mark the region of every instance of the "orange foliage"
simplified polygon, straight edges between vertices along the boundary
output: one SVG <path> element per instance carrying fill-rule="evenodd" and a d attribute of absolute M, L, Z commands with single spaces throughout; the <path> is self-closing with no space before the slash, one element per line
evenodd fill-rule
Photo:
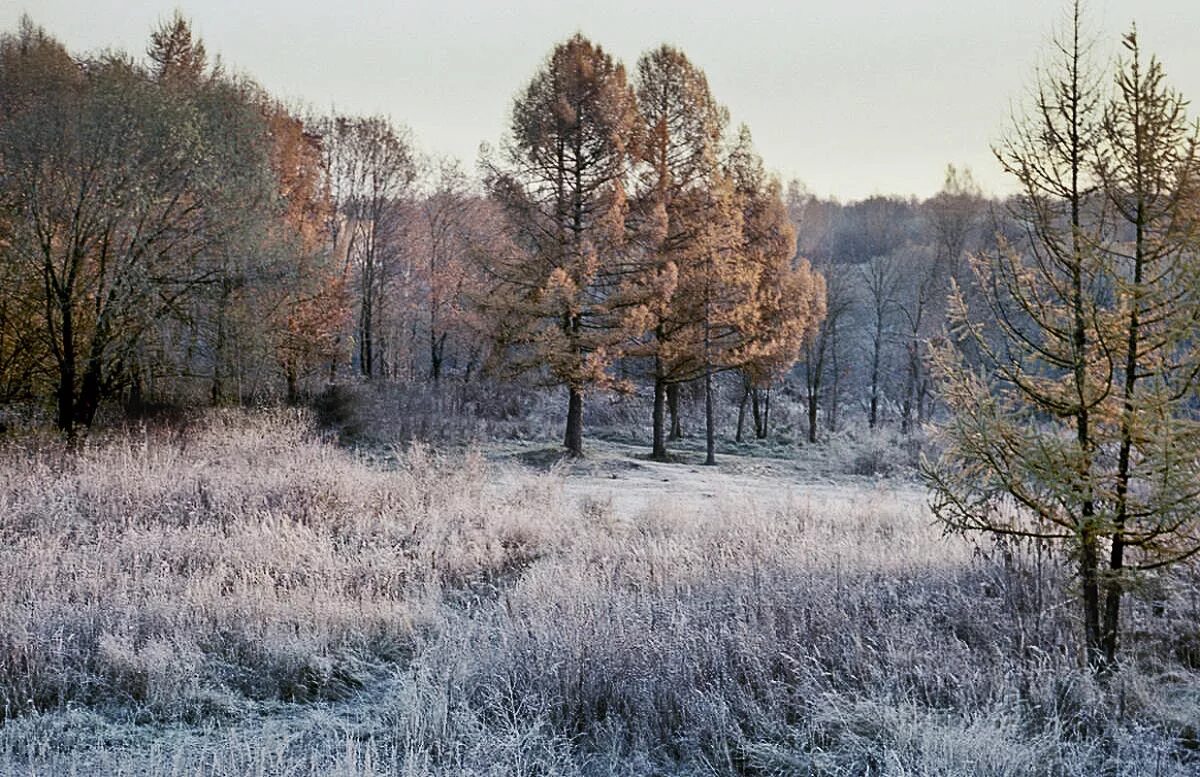
<path fill-rule="evenodd" d="M 289 393 L 294 393 L 297 379 L 339 357 L 339 346 L 350 315 L 350 307 L 345 278 L 325 250 L 324 230 L 332 208 L 322 180 L 320 138 L 305 131 L 302 121 L 277 104 L 265 108 L 271 142 L 271 162 L 276 177 L 281 213 L 272 242 L 282 246 L 287 253 L 283 284 L 273 327 L 276 352 L 288 379 Z"/>

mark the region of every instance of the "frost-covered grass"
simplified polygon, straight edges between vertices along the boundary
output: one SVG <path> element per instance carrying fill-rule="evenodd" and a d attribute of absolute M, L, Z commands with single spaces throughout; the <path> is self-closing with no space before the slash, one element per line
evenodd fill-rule
<path fill-rule="evenodd" d="M 1130 603 L 1130 663 L 1104 685 L 1082 670 L 1060 561 L 1034 548 L 981 546 L 942 536 L 913 488 L 814 488 L 760 475 L 738 490 L 691 498 L 699 473 L 639 502 L 609 498 L 605 479 L 567 481 L 559 470 L 538 474 L 465 454 L 442 456 L 418 446 L 376 464 L 313 437 L 301 416 L 220 414 L 187 431 L 118 435 L 69 456 L 50 444 L 13 444 L 0 454 L 0 773 L 165 775 L 604 774 L 1030 775 L 1193 774 L 1200 768 L 1200 675 L 1195 670 L 1198 622 L 1185 594 Z"/>

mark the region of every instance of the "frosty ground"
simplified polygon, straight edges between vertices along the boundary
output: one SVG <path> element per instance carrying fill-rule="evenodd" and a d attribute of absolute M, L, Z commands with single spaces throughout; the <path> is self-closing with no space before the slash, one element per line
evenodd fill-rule
<path fill-rule="evenodd" d="M 549 442 L 495 442 L 466 452 L 440 453 L 423 446 L 353 452 L 317 435 L 303 415 L 216 414 L 187 428 L 110 434 L 68 460 L 52 441 L 11 443 L 1 456 L 0 681 L 5 721 L 0 733 L 0 772 L 7 774 L 296 775 L 469 774 L 889 774 L 1190 774 L 1198 767 L 1200 703 L 1194 591 L 1166 601 L 1150 586 L 1131 601 L 1129 659 L 1113 679 L 1098 682 L 1081 664 L 1063 562 L 1044 547 L 984 544 L 942 533 L 913 474 L 860 475 L 862 451 L 726 447 L 715 470 L 685 441 L 669 463 L 650 462 L 631 440 L 592 441 L 586 461 L 561 463 Z"/>

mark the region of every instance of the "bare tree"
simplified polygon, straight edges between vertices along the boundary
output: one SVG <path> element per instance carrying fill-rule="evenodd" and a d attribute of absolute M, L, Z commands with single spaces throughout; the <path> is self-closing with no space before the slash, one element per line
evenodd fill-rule
<path fill-rule="evenodd" d="M 416 163 L 406 132 L 384 117 L 355 117 L 333 116 L 322 123 L 329 188 L 335 209 L 329 231 L 334 248 L 343 258 L 344 273 L 354 271 L 353 280 L 357 290 L 356 360 L 361 374 L 368 378 L 385 373 L 387 355 L 381 332 L 385 325 L 388 285 L 397 267 L 403 222 L 400 217 L 402 201 L 409 196 L 417 175 Z"/>
<path fill-rule="evenodd" d="M 967 280 L 963 264 L 968 246 L 982 214 L 983 198 L 968 168 L 960 170 L 948 164 L 943 190 L 922 205 L 934 239 L 931 252 L 911 251 L 906 254 L 903 288 L 898 306 L 903 322 L 905 379 L 901 402 L 901 432 L 907 434 L 926 420 L 932 384 L 928 366 L 927 344 L 930 337 L 937 335 L 944 324 L 946 312 L 945 301 L 953 282 L 963 288 Z"/>
<path fill-rule="evenodd" d="M 815 335 L 806 340 L 802 356 L 805 387 L 805 401 L 808 426 L 807 432 L 809 443 L 818 442 L 818 411 L 823 398 L 828 402 L 831 430 L 836 406 L 836 386 L 829 390 L 830 397 L 825 397 L 828 381 L 837 381 L 837 335 L 839 326 L 853 311 L 854 297 L 847 275 L 827 261 L 816 266 L 817 271 L 822 273 L 826 279 L 826 315 Z"/>
<path fill-rule="evenodd" d="M 876 429 L 879 423 L 885 368 L 886 350 L 894 337 L 894 325 L 901 274 L 896 255 L 881 255 L 875 257 L 862 267 L 860 272 L 866 295 L 866 302 L 870 316 L 869 331 L 869 369 L 868 424 L 870 429 Z"/>

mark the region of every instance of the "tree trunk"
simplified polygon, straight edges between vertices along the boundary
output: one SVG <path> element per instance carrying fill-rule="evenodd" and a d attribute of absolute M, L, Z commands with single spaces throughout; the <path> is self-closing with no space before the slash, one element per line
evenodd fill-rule
<path fill-rule="evenodd" d="M 580 458 L 583 454 L 582 430 L 583 422 L 582 414 L 583 406 L 583 395 L 581 390 L 573 386 L 569 389 L 569 400 L 566 429 L 564 437 L 564 445 L 569 455 Z"/>
<path fill-rule="evenodd" d="M 286 401 L 289 406 L 296 406 L 300 399 L 299 395 L 297 371 L 293 363 L 289 361 L 285 368 L 286 388 Z"/>
<path fill-rule="evenodd" d="M 917 346 L 914 334 L 914 340 L 908 344 L 908 367 L 906 377 L 901 417 L 901 433 L 906 436 L 911 433 L 919 370 L 920 364 L 917 353 Z"/>
<path fill-rule="evenodd" d="M 1123 595 L 1123 584 L 1120 576 L 1123 570 L 1124 540 L 1123 532 L 1119 525 L 1112 539 L 1108 572 L 1112 576 L 1106 587 L 1102 629 L 1102 641 L 1104 661 L 1105 666 L 1112 666 L 1116 658 L 1119 645 L 1119 621 L 1121 600 Z"/>
<path fill-rule="evenodd" d="M 97 361 L 89 360 L 88 365 L 84 373 L 74 407 L 75 423 L 78 427 L 90 428 L 96 415 L 101 397 L 101 369 Z"/>
<path fill-rule="evenodd" d="M 762 431 L 762 408 L 760 402 L 760 395 L 758 389 L 752 388 L 750 390 L 752 413 L 756 439 L 762 439 L 761 429 Z"/>
<path fill-rule="evenodd" d="M 1088 664 L 1096 669 L 1103 665 L 1103 649 L 1101 633 L 1098 570 L 1098 555 L 1097 542 L 1092 528 L 1085 524 L 1081 541 L 1080 572 L 1085 631 L 1085 642 Z"/>
<path fill-rule="evenodd" d="M 715 450 L 715 415 L 714 398 L 712 384 L 712 372 L 710 368 L 706 370 L 705 379 L 706 428 L 706 465 L 716 465 Z"/>
<path fill-rule="evenodd" d="M 126 407 L 126 413 L 135 416 L 139 416 L 145 411 L 145 399 L 143 379 L 140 368 L 135 367 L 132 373 L 127 402 Z"/>
<path fill-rule="evenodd" d="M 809 442 L 817 442 L 817 405 L 822 396 L 815 391 L 809 392 Z"/>
<path fill-rule="evenodd" d="M 1080 572 L 1087 658 L 1089 665 L 1098 668 L 1103 665 L 1103 658 L 1098 571 L 1098 545 L 1095 533 L 1095 504 L 1090 482 L 1091 468 L 1089 463 L 1083 473 L 1085 490 L 1082 495 L 1082 509 L 1079 528 L 1080 541 Z M 1090 450 L 1090 414 L 1085 404 L 1076 416 L 1077 432 L 1077 442 L 1081 451 L 1086 455 Z M 1082 363 L 1076 365 L 1076 371 L 1082 371 Z M 1076 331 L 1075 336 L 1080 337 L 1080 332 Z"/>
<path fill-rule="evenodd" d="M 654 386 L 653 426 L 652 458 L 657 461 L 663 461 L 667 460 L 666 435 L 666 401 L 667 387 L 660 375 L 656 375 Z"/>
<path fill-rule="evenodd" d="M 369 262 L 364 269 L 363 286 L 359 325 L 359 351 L 360 371 L 363 376 L 370 378 L 375 374 L 374 324 L 373 297 L 373 271 Z"/>
<path fill-rule="evenodd" d="M 873 349 L 870 388 L 869 417 L 868 415 L 869 428 L 873 430 L 877 427 L 878 419 L 880 368 L 882 344 L 882 335 L 877 331 Z"/>
<path fill-rule="evenodd" d="M 837 432 L 840 400 L 841 376 L 838 355 L 839 354 L 836 321 L 831 327 L 830 354 L 832 374 L 832 383 L 830 395 L 828 418 L 828 430 L 832 433 Z"/>
<path fill-rule="evenodd" d="M 79 429 L 91 427 L 100 401 L 101 383 L 99 356 L 97 352 L 100 333 L 94 335 L 91 351 L 77 389 L 76 380 L 79 376 L 78 354 L 75 349 L 72 312 L 65 304 L 61 309 L 62 315 L 62 353 L 59 363 L 59 383 L 57 389 L 57 425 L 65 434 L 70 445 L 75 446 Z"/>
<path fill-rule="evenodd" d="M 359 339 L 359 357 L 360 373 L 367 378 L 371 377 L 373 370 L 373 345 L 370 332 L 371 328 L 369 306 L 365 302 L 360 316 Z"/>
<path fill-rule="evenodd" d="M 929 380 L 927 376 L 923 377 L 918 387 L 916 403 L 917 413 L 917 426 L 921 427 L 929 420 Z"/>
<path fill-rule="evenodd" d="M 59 379 L 57 389 L 57 424 L 60 430 L 66 434 L 69 441 L 74 438 L 74 407 L 76 368 L 76 358 L 72 311 L 69 300 L 64 301 L 60 299 L 57 305 L 61 319 L 60 334 L 61 348 L 58 355 Z M 47 319 L 52 321 L 52 316 L 48 314 Z"/>
<path fill-rule="evenodd" d="M 439 385 L 442 375 L 442 368 L 445 338 L 445 333 L 442 334 L 440 340 L 431 333 L 430 350 L 430 377 L 435 386 Z"/>
<path fill-rule="evenodd" d="M 75 414 L 75 365 L 64 360 L 59 369 L 60 374 L 57 389 L 57 423 L 59 430 L 65 433 L 69 439 L 74 434 Z"/>
<path fill-rule="evenodd" d="M 218 407 L 225 403 L 224 372 L 228 340 L 227 323 L 229 299 L 233 290 L 227 277 L 221 281 L 221 293 L 217 304 L 216 319 L 216 329 L 213 360 L 213 371 L 210 389 L 210 404 L 214 407 Z"/>
<path fill-rule="evenodd" d="M 746 409 L 751 390 L 745 387 L 739 403 L 739 407 L 735 440 L 739 443 L 743 442 L 744 437 L 743 433 L 746 414 Z"/>
<path fill-rule="evenodd" d="M 761 402 L 761 417 L 760 422 L 756 423 L 756 437 L 761 440 L 767 439 L 769 430 L 770 408 L 770 403 L 771 393 L 769 388 L 763 390 Z"/>
<path fill-rule="evenodd" d="M 668 436 L 668 441 L 677 441 L 683 438 L 679 410 L 679 402 L 680 384 L 676 383 L 672 383 L 667 386 L 666 394 L 667 398 L 667 403 L 670 419 L 670 430 Z"/>
<path fill-rule="evenodd" d="M 829 328 L 823 325 L 816 341 L 808 350 L 808 356 L 805 362 L 805 382 L 807 418 L 808 422 L 807 439 L 810 444 L 815 444 L 818 439 L 817 422 L 824 375 L 824 365 L 829 343 Z"/>
<path fill-rule="evenodd" d="M 1117 656 L 1120 604 L 1123 592 L 1121 576 L 1124 565 L 1124 530 L 1129 513 L 1129 489 L 1131 479 L 1135 408 L 1134 401 L 1138 378 L 1141 322 L 1136 293 L 1129 313 L 1124 382 L 1123 388 L 1124 396 L 1120 433 L 1121 439 L 1118 460 L 1117 485 L 1117 508 L 1112 534 L 1104 608 L 1102 637 L 1105 666 L 1111 665 Z M 1135 249 L 1133 281 L 1135 289 L 1142 289 L 1145 258 L 1145 220 L 1143 200 L 1139 195 L 1136 208 L 1135 229 Z"/>

